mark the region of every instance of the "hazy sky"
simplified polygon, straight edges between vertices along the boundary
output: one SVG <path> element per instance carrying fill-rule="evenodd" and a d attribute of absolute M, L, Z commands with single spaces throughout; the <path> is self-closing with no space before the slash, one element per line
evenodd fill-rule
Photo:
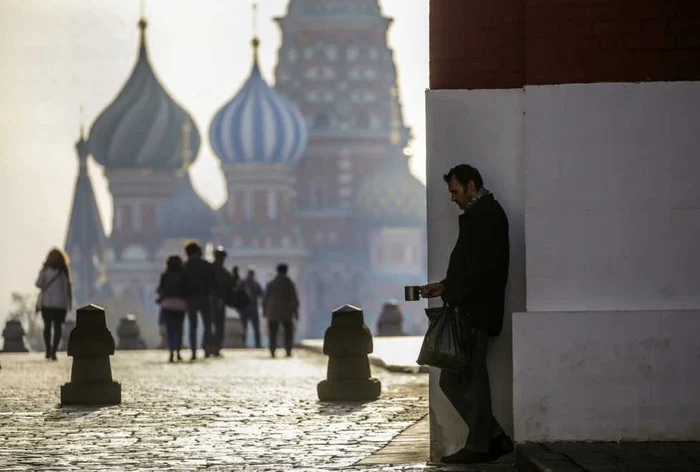
<path fill-rule="evenodd" d="M 0 320 L 9 308 L 11 291 L 31 291 L 40 265 L 49 247 L 64 244 L 77 169 L 77 159 L 74 149 L 81 121 L 80 106 L 84 106 L 83 119 L 87 132 L 94 119 L 113 100 L 130 73 L 136 59 L 140 0 L 0 0 L 0 145 L 2 164 L 0 172 L 0 217 L 3 227 L 3 254 L 0 275 Z M 202 137 L 202 147 L 192 171 L 194 185 L 203 197 L 216 207 L 224 202 L 225 184 L 207 140 L 210 121 L 217 109 L 234 95 L 249 73 L 251 62 L 250 40 L 252 33 L 251 0 L 145 0 L 145 10 L 148 21 L 147 40 L 153 68 L 171 96 L 193 116 Z M 425 182 L 425 126 L 424 91 L 428 86 L 428 0 L 379 0 L 385 15 L 395 19 L 389 33 L 390 48 L 394 49 L 400 76 L 400 91 L 407 122 L 414 129 L 412 172 Z M 281 35 L 272 18 L 285 15 L 288 0 L 259 0 L 259 26 L 261 66 L 266 79 L 271 82 Z M 111 226 L 111 201 L 101 168 L 93 164 L 89 170 L 107 231 Z"/>

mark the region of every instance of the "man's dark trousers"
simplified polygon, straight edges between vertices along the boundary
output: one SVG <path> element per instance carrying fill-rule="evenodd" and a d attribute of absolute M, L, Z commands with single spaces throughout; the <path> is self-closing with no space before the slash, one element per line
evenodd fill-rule
<path fill-rule="evenodd" d="M 212 336 L 212 301 L 210 296 L 202 296 L 192 298 L 188 300 L 188 311 L 190 346 L 194 352 L 197 347 L 197 313 L 201 314 L 204 333 L 203 344 L 203 348 L 206 354 L 211 354 Z"/>
<path fill-rule="evenodd" d="M 282 324 L 284 328 L 284 347 L 287 355 L 290 355 L 292 350 L 294 334 L 293 327 L 293 321 L 286 321 L 282 322 L 276 321 L 269 321 L 269 348 L 273 356 L 277 346 L 279 325 Z"/>
<path fill-rule="evenodd" d="M 441 369 L 439 385 L 442 390 L 468 426 L 469 430 L 466 447 L 474 452 L 489 452 L 491 439 L 505 433 L 493 415 L 492 409 L 489 380 L 486 361 L 489 338 L 487 331 L 482 329 L 474 329 L 471 339 L 471 347 L 472 361 L 471 368 L 466 372 L 459 372 L 446 369 Z"/>
<path fill-rule="evenodd" d="M 223 299 L 215 299 L 213 310 L 213 325 L 214 331 L 212 336 L 213 340 L 213 347 L 212 352 L 217 355 L 219 354 L 223 346 L 224 338 L 226 307 Z"/>
<path fill-rule="evenodd" d="M 249 322 L 252 325 L 254 333 L 254 340 L 256 349 L 261 347 L 260 326 L 260 319 L 257 310 L 243 310 L 241 313 L 241 320 L 243 331 L 243 344 L 245 347 L 247 338 L 248 326 Z"/>

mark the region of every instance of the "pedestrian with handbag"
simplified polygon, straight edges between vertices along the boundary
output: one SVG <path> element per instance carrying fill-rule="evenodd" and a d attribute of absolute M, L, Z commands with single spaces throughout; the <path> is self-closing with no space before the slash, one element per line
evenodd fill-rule
<path fill-rule="evenodd" d="M 179 255 L 171 255 L 167 258 L 165 271 L 161 275 L 157 289 L 158 297 L 157 302 L 160 306 L 160 318 L 166 329 L 169 352 L 169 362 L 174 362 L 176 356 L 178 361 L 182 361 L 181 352 L 183 341 L 184 320 L 187 309 L 188 286 L 183 269 L 183 261 Z"/>
<path fill-rule="evenodd" d="M 44 340 L 46 348 L 45 359 L 57 360 L 56 353 L 62 336 L 62 328 L 67 312 L 72 308 L 72 289 L 67 255 L 59 248 L 51 248 L 34 284 L 40 291 L 36 305 L 36 311 L 41 313 L 44 323 Z"/>
<path fill-rule="evenodd" d="M 464 212 L 459 218 L 459 236 L 450 257 L 446 278 L 440 282 L 428 284 L 419 288 L 421 296 L 425 298 L 442 297 L 450 316 L 460 317 L 461 326 L 465 326 L 462 343 L 468 350 L 468 367 L 460 369 L 442 368 L 440 375 L 440 387 L 467 424 L 469 432 L 465 446 L 455 453 L 442 458 L 441 462 L 466 464 L 490 462 L 514 450 L 513 444 L 493 415 L 486 359 L 489 338 L 500 334 L 503 322 L 505 293 L 509 262 L 508 220 L 504 210 L 491 193 L 483 187 L 483 181 L 478 169 L 464 164 L 453 168 L 444 176 L 451 198 Z"/>

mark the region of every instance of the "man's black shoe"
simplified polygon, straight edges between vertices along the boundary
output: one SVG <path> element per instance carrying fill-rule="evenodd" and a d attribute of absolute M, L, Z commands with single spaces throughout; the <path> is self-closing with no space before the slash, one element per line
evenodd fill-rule
<path fill-rule="evenodd" d="M 490 456 L 489 461 L 494 461 L 505 455 L 506 455 L 514 451 L 514 445 L 511 439 L 505 434 L 502 434 L 492 439 L 490 446 L 489 455 Z"/>
<path fill-rule="evenodd" d="M 450 464 L 470 464 L 485 463 L 490 461 L 491 453 L 475 452 L 465 447 L 454 453 L 443 457 L 440 462 Z"/>

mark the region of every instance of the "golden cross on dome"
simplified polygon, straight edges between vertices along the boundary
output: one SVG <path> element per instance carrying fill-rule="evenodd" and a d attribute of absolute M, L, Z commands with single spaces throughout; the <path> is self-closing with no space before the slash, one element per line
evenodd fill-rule
<path fill-rule="evenodd" d="M 84 139 L 84 106 L 81 104 L 79 108 L 79 112 L 80 130 L 80 135 L 81 139 Z"/>
<path fill-rule="evenodd" d="M 257 65 L 258 61 L 258 48 L 260 41 L 258 35 L 258 4 L 257 0 L 252 0 L 252 26 L 253 36 L 252 43 L 254 50 L 254 61 Z"/>

